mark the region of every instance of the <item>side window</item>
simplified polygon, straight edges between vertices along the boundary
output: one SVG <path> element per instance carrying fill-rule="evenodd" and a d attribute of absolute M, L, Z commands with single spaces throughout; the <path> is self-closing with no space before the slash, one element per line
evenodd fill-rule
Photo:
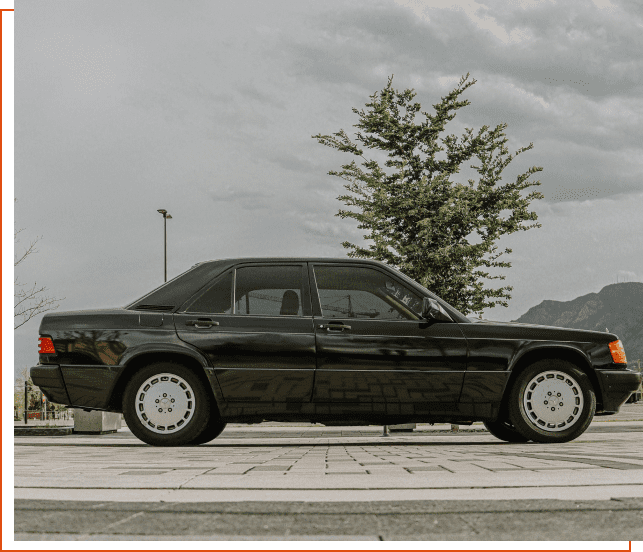
<path fill-rule="evenodd" d="M 214 284 L 195 299 L 186 310 L 186 312 L 193 313 L 217 313 L 232 314 L 232 270 L 215 280 Z"/>
<path fill-rule="evenodd" d="M 236 287 L 234 313 L 242 315 L 297 316 L 302 316 L 302 286 L 303 282 L 301 266 L 259 266 L 236 269 Z"/>
<path fill-rule="evenodd" d="M 314 270 L 323 316 L 327 318 L 369 318 L 383 320 L 419 320 L 422 307 L 421 297 L 379 271 L 371 268 L 327 266 L 316 266 Z"/>

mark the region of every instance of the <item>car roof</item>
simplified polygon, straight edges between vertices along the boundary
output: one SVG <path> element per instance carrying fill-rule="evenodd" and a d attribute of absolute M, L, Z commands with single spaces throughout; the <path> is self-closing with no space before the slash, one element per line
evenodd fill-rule
<path fill-rule="evenodd" d="M 211 260 L 197 263 L 184 273 L 167 282 L 125 307 L 131 309 L 151 306 L 160 311 L 162 307 L 169 311 L 182 304 L 200 288 L 225 271 L 237 265 L 247 263 L 321 262 L 347 264 L 357 264 L 379 266 L 389 269 L 393 268 L 380 261 L 348 257 L 241 257 Z M 441 302 L 444 307 L 461 322 L 469 321 L 465 316 L 413 280 L 397 270 L 396 273 L 414 287 L 419 287 Z"/>
<path fill-rule="evenodd" d="M 195 266 L 208 263 L 213 263 L 231 265 L 246 262 L 336 262 L 340 263 L 351 262 L 356 262 L 374 264 L 383 266 L 387 266 L 385 263 L 375 260 L 344 257 L 242 257 L 236 258 L 215 259 L 198 263 Z"/>
<path fill-rule="evenodd" d="M 184 302 L 199 289 L 226 270 L 238 265 L 248 263 L 258 263 L 319 262 L 336 262 L 340 263 L 355 262 L 381 266 L 386 266 L 378 261 L 346 258 L 296 257 L 240 257 L 242 258 L 222 259 L 201 262 L 193 265 L 190 269 L 158 287 L 125 307 L 131 309 L 144 307 L 170 311 Z"/>

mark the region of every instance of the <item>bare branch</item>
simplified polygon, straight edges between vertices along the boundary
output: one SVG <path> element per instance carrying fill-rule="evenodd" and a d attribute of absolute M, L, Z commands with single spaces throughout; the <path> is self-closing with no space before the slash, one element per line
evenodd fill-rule
<path fill-rule="evenodd" d="M 29 246 L 19 258 L 14 255 L 14 267 L 18 266 L 22 262 L 30 255 L 34 253 L 37 253 L 37 249 L 35 249 L 35 246 L 39 240 L 40 242 L 41 236 L 31 241 Z M 17 244 L 19 240 L 16 239 L 18 232 L 14 232 L 14 240 Z"/>
<path fill-rule="evenodd" d="M 36 316 L 42 313 L 54 310 L 58 308 L 60 299 L 43 295 L 48 289 L 44 286 L 39 286 L 36 282 L 29 288 L 19 282 L 17 275 L 14 279 L 14 329 L 17 329 Z M 21 264 L 31 255 L 37 252 L 36 245 L 43 237 L 39 237 L 32 240 L 29 245 L 20 256 L 14 256 L 14 268 Z M 24 229 L 14 230 L 14 243 L 19 243 L 18 235 Z"/>

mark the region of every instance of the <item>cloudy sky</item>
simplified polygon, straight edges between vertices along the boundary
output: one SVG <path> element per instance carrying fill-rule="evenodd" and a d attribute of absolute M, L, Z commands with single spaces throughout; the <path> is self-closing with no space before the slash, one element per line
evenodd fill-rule
<path fill-rule="evenodd" d="M 414 88 L 422 105 L 428 110 L 467 72 L 478 81 L 465 94 L 472 104 L 459 112 L 449 131 L 507 122 L 510 149 L 533 143 L 535 148 L 519 157 L 504 174 L 510 180 L 530 166 L 539 165 L 544 199 L 533 204 L 543 227 L 503 238 L 500 245 L 514 248 L 506 282 L 514 287 L 510 307 L 486 311 L 486 318 L 513 320 L 544 299 L 567 300 L 598 290 L 618 279 L 643 281 L 643 7 L 638 0 L 491 1 L 234 1 L 96 0 L 21 3 L 15 16 L 15 227 L 24 228 L 17 251 L 39 235 L 38 252 L 20 266 L 19 279 L 46 285 L 64 310 L 124 305 L 163 281 L 163 222 L 156 209 L 168 209 L 168 278 L 203 260 L 250 255 L 345 256 L 341 241 L 361 239 L 352 222 L 336 218 L 343 182 L 326 174 L 349 159 L 311 139 L 311 135 L 351 129 L 356 120 L 351 107 L 362 107 L 372 93 L 383 88 L 391 74 L 397 89 Z M 15 332 L 15 371 L 36 363 L 38 318 Z"/>

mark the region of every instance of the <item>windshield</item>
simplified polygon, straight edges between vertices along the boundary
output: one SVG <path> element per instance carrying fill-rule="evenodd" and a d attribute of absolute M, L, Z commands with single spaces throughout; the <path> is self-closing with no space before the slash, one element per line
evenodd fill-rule
<path fill-rule="evenodd" d="M 463 322 L 462 323 L 471 321 L 471 319 L 463 314 L 448 303 L 423 286 L 419 283 L 405 275 L 403 273 L 396 269 L 396 271 L 402 278 L 408 282 L 413 284 L 415 288 L 418 288 L 425 292 L 425 294 L 437 300 L 442 307 L 454 318 L 459 322 Z"/>

